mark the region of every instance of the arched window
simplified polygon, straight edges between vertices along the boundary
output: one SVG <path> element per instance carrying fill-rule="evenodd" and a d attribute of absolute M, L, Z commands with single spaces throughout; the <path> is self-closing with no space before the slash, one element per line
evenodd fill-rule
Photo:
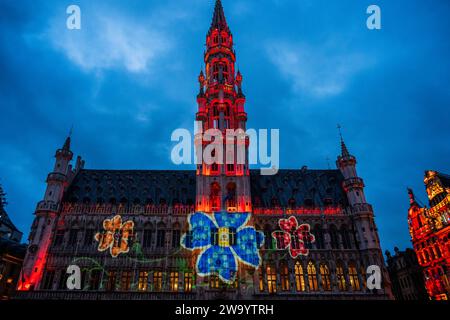
<path fill-rule="evenodd" d="M 229 210 L 236 209 L 237 204 L 236 203 L 236 184 L 233 182 L 231 182 L 227 184 L 227 185 L 226 206 L 228 211 Z"/>
<path fill-rule="evenodd" d="M 346 291 L 347 289 L 345 277 L 343 265 L 340 263 L 338 263 L 336 269 L 336 275 L 338 287 L 340 291 Z"/>
<path fill-rule="evenodd" d="M 320 275 L 321 273 L 322 286 L 323 290 L 327 291 L 331 291 L 331 285 L 330 274 L 328 266 L 326 264 L 322 263 L 320 266 Z"/>
<path fill-rule="evenodd" d="M 360 289 L 360 287 L 358 275 L 356 267 L 354 263 L 351 263 L 348 268 L 348 273 L 350 284 L 354 292 L 355 291 L 359 291 Z"/>
<path fill-rule="evenodd" d="M 339 247 L 338 233 L 337 229 L 335 225 L 331 225 L 329 230 L 330 234 L 331 247 L 334 249 L 338 249 Z"/>
<path fill-rule="evenodd" d="M 269 225 L 266 225 L 264 229 L 264 237 L 265 235 L 264 242 L 264 249 L 272 249 L 273 247 L 272 233 L 271 229 Z"/>
<path fill-rule="evenodd" d="M 316 225 L 314 229 L 313 234 L 315 237 L 315 244 L 317 249 L 323 249 L 325 248 L 324 243 L 324 239 L 322 227 L 320 225 Z"/>
<path fill-rule="evenodd" d="M 221 191 L 220 185 L 216 182 L 215 182 L 211 184 L 210 198 L 211 210 L 214 211 L 219 211 L 221 207 L 220 191 Z"/>
<path fill-rule="evenodd" d="M 211 275 L 210 278 L 210 288 L 214 289 L 218 289 L 220 284 L 219 279 L 220 278 L 216 275 Z"/>
<path fill-rule="evenodd" d="M 349 231 L 345 225 L 341 227 L 341 235 L 343 244 L 343 248 L 346 249 L 351 249 L 351 243 Z"/>
<path fill-rule="evenodd" d="M 316 268 L 312 261 L 311 260 L 308 264 L 307 269 L 308 278 L 309 290 L 312 291 L 317 291 L 318 289 L 318 284 Z"/>
<path fill-rule="evenodd" d="M 280 276 L 281 280 L 281 289 L 284 291 L 289 291 L 290 287 L 289 274 L 288 266 L 286 264 L 282 264 L 281 267 L 281 272 Z"/>
<path fill-rule="evenodd" d="M 149 223 L 147 223 L 144 228 L 142 240 L 143 240 L 142 246 L 145 248 L 149 248 L 151 247 L 153 231 L 152 225 Z"/>
<path fill-rule="evenodd" d="M 295 267 L 295 273 L 296 289 L 298 292 L 302 292 L 306 290 L 305 285 L 305 281 L 304 277 L 303 268 L 300 262 L 298 260 L 295 264 L 294 269 Z"/>
<path fill-rule="evenodd" d="M 271 293 L 276 293 L 277 291 L 277 276 L 275 268 L 272 266 L 267 266 L 266 272 L 267 282 L 268 292 Z"/>

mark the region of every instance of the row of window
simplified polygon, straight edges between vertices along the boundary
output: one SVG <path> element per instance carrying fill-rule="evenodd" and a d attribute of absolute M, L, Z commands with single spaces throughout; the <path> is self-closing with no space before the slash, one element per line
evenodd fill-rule
<path fill-rule="evenodd" d="M 303 244 L 309 249 L 325 249 L 325 234 L 329 233 L 330 245 L 332 249 L 350 249 L 354 248 L 352 238 L 353 234 L 346 226 L 342 226 L 339 231 L 335 225 L 330 226 L 327 233 L 320 225 L 316 225 L 311 232 L 315 238 L 315 242 L 313 243 L 307 242 Z M 272 249 L 276 248 L 275 241 L 272 236 L 272 231 L 269 226 L 266 226 L 264 232 L 265 236 L 265 240 L 264 249 Z M 301 243 L 296 239 L 291 239 L 293 243 Z M 293 235 L 294 238 L 298 235 Z"/>
<path fill-rule="evenodd" d="M 135 273 L 132 271 L 124 271 L 110 270 L 102 272 L 101 270 L 90 270 L 92 271 L 83 270 L 81 280 L 81 290 L 123 291 L 160 292 L 164 291 L 175 292 L 191 292 L 195 286 L 195 276 L 193 272 L 182 272 L 174 271 L 166 273 L 161 271 L 139 271 Z M 64 269 L 59 272 L 59 279 L 56 279 L 58 273 L 54 270 L 47 270 L 42 283 L 41 290 L 67 290 L 66 286 L 68 275 Z M 55 280 L 57 280 L 57 285 L 55 289 Z"/>
<path fill-rule="evenodd" d="M 300 262 L 296 263 L 292 274 L 287 265 L 281 265 L 278 270 L 273 266 L 267 266 L 260 272 L 259 287 L 260 292 L 276 293 L 286 291 L 309 292 L 332 291 L 334 284 L 341 291 L 348 291 L 351 287 L 352 291 L 361 291 L 360 281 L 357 270 L 354 264 L 350 264 L 346 271 L 341 263 L 337 265 L 335 273 L 335 283 L 333 283 L 329 267 L 324 263 L 320 264 L 319 269 L 310 260 L 305 272 Z M 172 271 L 168 272 L 156 271 L 146 271 L 142 270 L 135 273 L 129 270 L 123 271 L 111 270 L 103 271 L 96 269 L 91 271 L 83 270 L 81 280 L 81 289 L 86 290 L 123 291 L 160 292 L 164 291 L 175 292 L 191 292 L 195 287 L 196 280 L 195 275 L 192 271 L 184 272 Z M 57 272 L 53 270 L 47 270 L 42 283 L 41 290 L 66 290 L 68 275 L 63 269 L 59 273 L 59 280 L 55 289 L 55 283 Z M 218 289 L 224 285 L 218 277 L 214 275 L 204 279 L 209 283 L 209 288 Z M 232 285 L 225 285 L 232 288 L 238 288 L 238 279 Z"/>
<path fill-rule="evenodd" d="M 282 264 L 279 268 L 269 265 L 259 272 L 259 288 L 260 292 L 264 292 L 275 293 L 279 291 L 290 291 L 294 289 L 298 292 L 332 291 L 334 285 L 341 291 L 348 291 L 350 287 L 354 291 L 361 291 L 359 276 L 355 264 L 350 264 L 346 271 L 342 264 L 338 263 L 335 273 L 335 283 L 332 283 L 330 270 L 327 264 L 324 263 L 320 264 L 318 270 L 312 260 L 308 263 L 305 271 L 301 263 L 297 260 L 292 271 L 286 264 Z M 362 279 L 364 279 L 364 274 L 361 274 Z"/>
<path fill-rule="evenodd" d="M 97 231 L 93 229 L 86 229 L 84 233 L 84 237 L 80 243 L 79 239 L 79 235 L 83 231 L 79 229 L 70 229 L 68 232 L 68 237 L 67 242 L 64 244 L 69 247 L 88 247 L 92 246 L 95 242 L 94 237 Z M 157 248 L 166 248 L 166 237 L 167 231 L 163 229 L 155 231 L 150 229 L 145 229 L 142 233 L 142 241 L 141 243 L 144 248 L 152 248 L 155 235 L 156 233 L 156 239 L 155 244 Z M 66 230 L 62 229 L 58 229 L 56 232 L 53 243 L 53 247 L 61 247 L 64 243 L 65 236 Z M 178 248 L 180 244 L 181 230 L 171 230 L 171 248 Z M 129 241 L 133 241 L 133 237 L 129 238 Z"/>

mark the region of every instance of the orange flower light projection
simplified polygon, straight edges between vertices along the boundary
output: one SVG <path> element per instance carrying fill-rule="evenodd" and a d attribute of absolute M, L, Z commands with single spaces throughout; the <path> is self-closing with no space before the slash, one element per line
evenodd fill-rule
<path fill-rule="evenodd" d="M 99 242 L 98 251 L 105 251 L 109 249 L 112 257 L 115 258 L 120 254 L 129 252 L 129 247 L 128 240 L 133 237 L 134 222 L 130 220 L 122 224 L 122 219 L 120 215 L 116 215 L 111 219 L 104 219 L 103 224 L 104 231 L 96 234 L 94 239 Z"/>

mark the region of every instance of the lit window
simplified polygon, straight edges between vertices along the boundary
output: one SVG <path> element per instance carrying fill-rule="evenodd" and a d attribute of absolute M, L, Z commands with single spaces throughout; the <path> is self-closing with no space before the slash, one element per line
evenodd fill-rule
<path fill-rule="evenodd" d="M 185 272 L 184 275 L 184 292 L 191 292 L 192 290 L 194 280 L 194 276 L 193 272 Z"/>
<path fill-rule="evenodd" d="M 303 268 L 300 262 L 298 261 L 297 261 L 294 268 L 295 268 L 295 273 L 296 289 L 298 292 L 307 290 L 306 289 L 305 286 L 305 281 L 304 277 Z"/>
<path fill-rule="evenodd" d="M 270 266 L 267 266 L 267 270 L 266 274 L 267 278 L 267 284 L 269 293 L 276 293 L 277 291 L 277 276 L 275 268 Z"/>
<path fill-rule="evenodd" d="M 290 287 L 289 276 L 288 268 L 286 265 L 282 265 L 281 270 L 281 289 L 284 291 L 289 291 Z"/>
<path fill-rule="evenodd" d="M 178 272 L 170 272 L 170 291 L 175 292 L 179 291 L 178 290 L 178 279 L 179 275 Z"/>
<path fill-rule="evenodd" d="M 260 292 L 264 292 L 265 289 L 264 276 L 262 269 L 261 269 L 259 273 L 259 290 Z"/>
<path fill-rule="evenodd" d="M 331 291 L 331 285 L 329 269 L 327 265 L 323 264 L 322 263 L 320 267 L 320 271 L 322 282 L 322 286 L 323 290 L 327 291 Z"/>
<path fill-rule="evenodd" d="M 161 291 L 162 289 L 162 272 L 158 271 L 157 271 L 153 273 L 153 281 L 154 291 Z"/>
<path fill-rule="evenodd" d="M 138 286 L 138 290 L 141 291 L 147 291 L 148 285 L 148 272 L 144 271 L 140 271 L 139 273 Z"/>
<path fill-rule="evenodd" d="M 341 264 L 338 264 L 336 268 L 336 275 L 337 279 L 338 287 L 340 291 L 346 291 L 347 289 L 345 277 L 344 272 L 344 270 Z"/>
<path fill-rule="evenodd" d="M 354 264 L 351 264 L 348 269 L 349 277 L 350 284 L 354 292 L 355 291 L 359 291 L 360 289 L 359 279 L 358 276 L 356 268 Z"/>
<path fill-rule="evenodd" d="M 308 264 L 307 268 L 308 278 L 309 290 L 312 291 L 317 291 L 318 289 L 318 284 L 316 268 L 311 260 Z"/>
<path fill-rule="evenodd" d="M 127 291 L 130 289 L 131 281 L 131 271 L 124 271 L 122 272 L 121 285 L 121 290 L 123 291 Z"/>
<path fill-rule="evenodd" d="M 116 271 L 109 271 L 108 274 L 107 282 L 106 286 L 106 290 L 109 291 L 115 291 L 116 289 L 116 278 L 117 276 Z"/>
<path fill-rule="evenodd" d="M 216 275 L 212 275 L 209 277 L 210 281 L 210 288 L 214 289 L 218 289 L 219 287 L 219 277 Z"/>

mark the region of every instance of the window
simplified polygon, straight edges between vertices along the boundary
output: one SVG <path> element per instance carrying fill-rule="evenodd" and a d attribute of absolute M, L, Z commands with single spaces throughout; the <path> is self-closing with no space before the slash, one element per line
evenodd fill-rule
<path fill-rule="evenodd" d="M 318 282 L 317 277 L 316 268 L 312 261 L 311 260 L 308 264 L 307 269 L 308 278 L 309 290 L 312 291 L 317 291 L 318 289 Z"/>
<path fill-rule="evenodd" d="M 153 273 L 153 279 L 154 291 L 161 291 L 162 289 L 162 272 L 158 271 Z"/>
<path fill-rule="evenodd" d="M 351 249 L 351 244 L 350 235 L 348 230 L 347 227 L 343 226 L 341 229 L 341 235 L 343 244 L 343 248 L 346 249 Z"/>
<path fill-rule="evenodd" d="M 192 292 L 192 289 L 194 280 L 194 276 L 193 272 L 185 272 L 184 275 L 184 292 Z"/>
<path fill-rule="evenodd" d="M 210 198 L 211 209 L 214 211 L 220 210 L 221 204 L 221 197 L 220 195 L 221 189 L 219 184 L 215 182 L 211 185 Z"/>
<path fill-rule="evenodd" d="M 116 285 L 117 275 L 116 271 L 109 271 L 108 273 L 108 277 L 106 286 L 106 290 L 109 291 L 115 291 L 116 289 Z"/>
<path fill-rule="evenodd" d="M 322 286 L 323 290 L 327 291 L 331 291 L 331 287 L 330 274 L 328 266 L 325 264 L 321 264 L 320 267 L 320 271 L 322 283 Z"/>
<path fill-rule="evenodd" d="M 212 227 L 211 230 L 211 240 L 210 240 L 212 245 L 219 245 L 219 230 L 216 228 Z"/>
<path fill-rule="evenodd" d="M 53 286 L 53 282 L 55 275 L 55 271 L 53 270 L 47 270 L 46 273 L 43 283 L 43 290 L 51 290 Z"/>
<path fill-rule="evenodd" d="M 89 289 L 92 290 L 98 290 L 100 286 L 101 275 L 101 271 L 99 270 L 92 270 L 90 274 L 89 285 Z"/>
<path fill-rule="evenodd" d="M 271 266 L 267 266 L 266 277 L 267 275 L 267 284 L 269 293 L 276 293 L 277 291 L 277 276 L 275 268 Z"/>
<path fill-rule="evenodd" d="M 232 246 L 236 245 L 237 243 L 236 244 L 237 239 L 236 234 L 237 236 L 237 230 L 234 228 L 229 228 L 229 245 Z"/>
<path fill-rule="evenodd" d="M 346 281 L 342 264 L 339 263 L 336 268 L 336 275 L 338 287 L 340 291 L 346 291 L 347 289 L 346 285 Z"/>
<path fill-rule="evenodd" d="M 298 260 L 294 265 L 296 289 L 298 292 L 302 292 L 306 290 L 305 285 L 305 281 L 304 277 L 303 268 L 300 262 Z"/>
<path fill-rule="evenodd" d="M 165 246 L 165 230 L 158 230 L 157 233 L 157 247 L 161 248 Z"/>
<path fill-rule="evenodd" d="M 264 278 L 264 274 L 262 269 L 260 269 L 259 276 L 259 290 L 260 292 L 264 292 L 265 288 Z"/>
<path fill-rule="evenodd" d="M 73 247 L 77 245 L 77 242 L 79 230 L 77 229 L 71 229 L 69 235 L 69 240 L 68 245 Z"/>
<path fill-rule="evenodd" d="M 179 291 L 178 290 L 178 279 L 179 275 L 178 272 L 170 272 L 170 291 L 175 292 Z"/>
<path fill-rule="evenodd" d="M 270 229 L 266 229 L 264 232 L 264 249 L 272 249 L 273 247 L 273 242 L 272 233 Z"/>
<path fill-rule="evenodd" d="M 180 245 L 180 230 L 173 230 L 172 233 L 172 247 L 174 248 L 178 248 Z"/>
<path fill-rule="evenodd" d="M 140 271 L 139 273 L 138 284 L 138 290 L 141 291 L 147 291 L 148 285 L 148 272 L 144 271 Z"/>
<path fill-rule="evenodd" d="M 61 246 L 63 242 L 65 233 L 65 230 L 63 229 L 58 229 L 55 236 L 54 243 L 55 246 Z"/>
<path fill-rule="evenodd" d="M 318 249 L 323 249 L 325 248 L 324 244 L 324 240 L 323 231 L 320 225 L 317 225 L 314 230 L 313 233 L 315 237 L 315 242 L 317 250 Z"/>
<path fill-rule="evenodd" d="M 153 230 L 145 229 L 143 235 L 143 247 L 145 248 L 149 248 L 151 247 L 152 235 L 152 231 Z"/>
<path fill-rule="evenodd" d="M 132 275 L 131 271 L 124 271 L 122 272 L 121 285 L 121 290 L 124 291 L 128 291 L 130 290 L 131 280 L 131 275 Z"/>
<path fill-rule="evenodd" d="M 331 246 L 333 249 L 338 249 L 339 247 L 338 232 L 336 226 L 332 225 L 330 228 L 330 232 Z"/>
<path fill-rule="evenodd" d="M 359 280 L 357 272 L 357 270 L 354 264 L 350 264 L 348 268 L 349 278 L 350 284 L 354 292 L 355 291 L 359 291 L 360 289 Z"/>
<path fill-rule="evenodd" d="M 87 229 L 85 235 L 84 241 L 84 245 L 85 247 L 89 246 L 93 244 L 94 236 L 94 230 L 92 229 Z"/>
<path fill-rule="evenodd" d="M 284 291 L 289 291 L 290 287 L 289 277 L 289 273 L 287 265 L 282 265 L 281 268 L 281 289 Z"/>
<path fill-rule="evenodd" d="M 186 231 L 185 239 L 186 247 L 190 248 L 191 246 L 192 248 L 192 231 L 188 231 L 187 233 Z"/>
<path fill-rule="evenodd" d="M 214 289 L 218 289 L 219 287 L 219 277 L 216 275 L 212 275 L 209 277 L 210 283 L 210 288 Z"/>

